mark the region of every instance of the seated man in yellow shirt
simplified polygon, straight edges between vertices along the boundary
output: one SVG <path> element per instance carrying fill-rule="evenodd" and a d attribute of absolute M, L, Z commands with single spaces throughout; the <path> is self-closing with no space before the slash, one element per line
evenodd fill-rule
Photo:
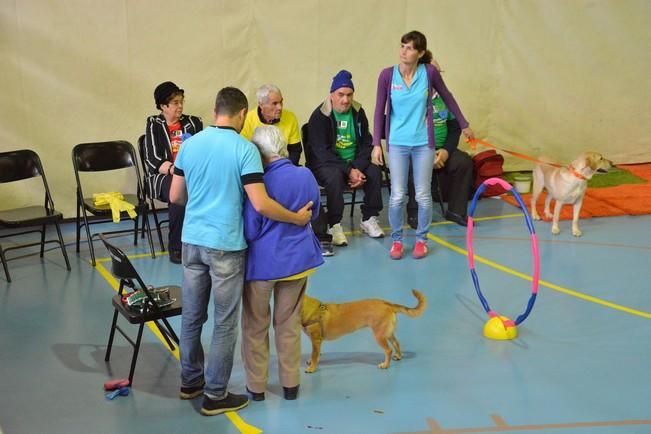
<path fill-rule="evenodd" d="M 288 110 L 283 110 L 283 97 L 279 88 L 272 84 L 264 84 L 256 92 L 258 104 L 257 110 L 248 111 L 241 135 L 251 142 L 254 130 L 259 126 L 264 125 L 272 125 L 280 129 L 288 144 L 287 148 L 290 160 L 295 165 L 299 165 L 300 158 L 302 149 L 300 131 L 297 119 L 294 113 Z"/>

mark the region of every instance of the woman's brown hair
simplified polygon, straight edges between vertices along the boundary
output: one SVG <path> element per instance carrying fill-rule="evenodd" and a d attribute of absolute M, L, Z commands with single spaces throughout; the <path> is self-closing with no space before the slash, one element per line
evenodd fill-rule
<path fill-rule="evenodd" d="M 425 52 L 423 56 L 419 59 L 418 64 L 426 64 L 431 63 L 433 57 L 431 51 L 427 49 L 427 40 L 424 34 L 418 31 L 413 30 L 407 33 L 402 36 L 401 41 L 403 44 L 411 42 L 413 43 L 413 46 L 416 50 Z"/>

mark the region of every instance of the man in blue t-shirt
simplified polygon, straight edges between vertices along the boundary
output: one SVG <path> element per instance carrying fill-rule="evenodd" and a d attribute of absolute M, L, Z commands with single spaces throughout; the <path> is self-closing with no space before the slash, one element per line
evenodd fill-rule
<path fill-rule="evenodd" d="M 182 233 L 182 260 L 184 271 L 182 294 L 183 304 L 180 350 L 182 371 L 180 399 L 191 399 L 204 394 L 201 414 L 214 415 L 239 409 L 249 404 L 247 396 L 228 393 L 227 388 L 232 369 L 234 348 L 236 343 L 240 301 L 243 288 L 246 243 L 243 232 L 243 206 L 245 193 L 258 213 L 271 219 L 303 226 L 310 222 L 312 201 L 295 212 L 287 210 L 268 196 L 263 181 L 263 171 L 260 154 L 253 144 L 239 135 L 246 117 L 248 104 L 246 97 L 238 88 L 226 87 L 217 94 L 214 112 L 215 125 L 198 133 L 185 141 L 176 158 L 170 196 L 172 202 L 187 206 Z M 207 320 L 207 310 L 212 291 L 214 302 L 214 323 L 210 349 L 204 369 L 204 353 L 201 342 L 202 325 Z"/>

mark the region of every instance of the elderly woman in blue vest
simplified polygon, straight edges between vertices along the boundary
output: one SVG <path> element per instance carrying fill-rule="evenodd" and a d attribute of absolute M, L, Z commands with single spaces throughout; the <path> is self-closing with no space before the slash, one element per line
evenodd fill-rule
<path fill-rule="evenodd" d="M 383 70 L 378 79 L 376 105 L 375 109 L 372 160 L 376 164 L 380 164 L 383 159 L 380 138 L 386 138 L 389 167 L 391 171 L 391 194 L 389 204 L 389 219 L 393 241 L 389 256 L 394 259 L 401 259 L 404 251 L 403 242 L 403 215 L 407 197 L 407 182 L 410 164 L 413 170 L 418 210 L 418 224 L 416 232 L 416 241 L 412 254 L 413 258 L 420 259 L 427 255 L 426 239 L 432 215 L 431 178 L 436 154 L 432 108 L 432 95 L 437 92 L 457 119 L 464 135 L 470 138 L 475 137 L 452 94 L 447 88 L 440 74 L 431 62 L 432 54 L 427 48 L 426 36 L 417 31 L 412 31 L 402 36 L 398 64 Z"/>
<path fill-rule="evenodd" d="M 278 222 L 267 218 L 256 212 L 248 199 L 244 209 L 244 230 L 248 246 L 242 317 L 242 356 L 246 374 L 247 390 L 254 401 L 263 401 L 268 379 L 269 351 L 269 329 L 272 318 L 270 299 L 274 296 L 273 319 L 280 382 L 283 387 L 285 400 L 296 399 L 300 381 L 300 337 L 301 331 L 300 314 L 308 277 L 323 261 L 320 245 L 310 225 L 300 226 Z M 317 218 L 320 205 L 320 189 L 310 169 L 293 165 L 287 157 L 287 143 L 279 129 L 273 126 L 259 126 L 253 133 L 252 141 L 260 151 L 264 168 L 264 182 L 269 196 L 289 210 L 299 209 L 308 201 L 314 202 L 312 221 Z"/>

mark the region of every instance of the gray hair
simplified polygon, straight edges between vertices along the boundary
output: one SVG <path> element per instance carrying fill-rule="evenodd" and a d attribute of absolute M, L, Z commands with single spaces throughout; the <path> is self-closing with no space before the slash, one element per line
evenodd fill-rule
<path fill-rule="evenodd" d="M 255 130 L 252 137 L 252 141 L 258 148 L 263 157 L 267 158 L 280 157 L 288 157 L 287 146 L 287 142 L 282 133 L 277 127 L 268 125 L 258 126 Z"/>
<path fill-rule="evenodd" d="M 276 85 L 270 84 L 264 84 L 257 89 L 256 94 L 257 99 L 258 103 L 266 102 L 270 93 L 273 92 L 280 94 L 282 94 L 280 90 Z"/>

